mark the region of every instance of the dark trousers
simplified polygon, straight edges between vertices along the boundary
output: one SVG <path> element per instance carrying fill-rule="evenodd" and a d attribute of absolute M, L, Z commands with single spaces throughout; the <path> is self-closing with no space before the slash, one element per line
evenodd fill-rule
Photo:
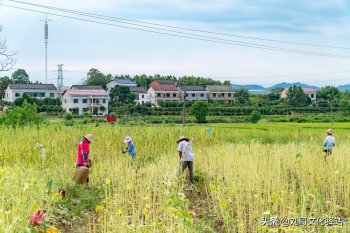
<path fill-rule="evenodd" d="M 194 168 L 193 163 L 193 161 L 181 161 L 181 165 L 182 171 L 183 173 L 184 171 L 188 166 L 189 171 L 189 175 L 190 183 L 194 183 L 194 177 L 193 166 Z"/>

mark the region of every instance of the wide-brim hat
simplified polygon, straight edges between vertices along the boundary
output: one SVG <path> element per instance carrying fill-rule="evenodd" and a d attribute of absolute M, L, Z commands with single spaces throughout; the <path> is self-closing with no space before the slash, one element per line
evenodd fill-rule
<path fill-rule="evenodd" d="M 327 132 L 327 134 L 333 135 L 333 133 L 332 129 L 329 129 L 325 132 Z"/>
<path fill-rule="evenodd" d="M 131 138 L 130 136 L 126 136 L 124 140 L 124 143 L 128 143 L 133 140 Z"/>
<path fill-rule="evenodd" d="M 178 143 L 185 140 L 186 141 L 188 142 L 189 140 L 190 142 L 189 138 L 187 138 L 184 136 L 180 136 L 177 142 Z"/>
<path fill-rule="evenodd" d="M 94 143 L 94 139 L 93 141 L 94 137 L 93 134 L 88 134 L 84 136 L 83 137 L 91 143 Z"/>

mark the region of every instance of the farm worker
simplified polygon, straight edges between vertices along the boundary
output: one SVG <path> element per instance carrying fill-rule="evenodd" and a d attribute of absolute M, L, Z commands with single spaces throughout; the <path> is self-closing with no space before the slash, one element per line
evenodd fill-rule
<path fill-rule="evenodd" d="M 189 172 L 189 178 L 190 183 L 194 183 L 194 174 L 193 170 L 194 166 L 193 167 L 194 156 L 192 150 L 192 145 L 191 141 L 187 138 L 183 136 L 180 136 L 177 142 L 178 146 L 178 151 L 180 159 L 181 169 L 183 173 L 185 169 L 188 168 Z"/>
<path fill-rule="evenodd" d="M 94 136 L 92 134 L 88 134 L 84 136 L 83 137 L 79 143 L 78 145 L 77 152 L 77 159 L 76 164 L 77 162 L 76 168 L 83 166 L 88 167 L 92 166 L 91 165 L 91 160 L 89 159 L 90 147 L 89 148 L 90 143 L 94 143 L 93 140 Z"/>
<path fill-rule="evenodd" d="M 327 155 L 325 156 L 333 154 L 332 153 L 332 149 L 335 145 L 335 138 L 334 138 L 332 129 L 329 129 L 325 132 L 327 133 L 327 137 L 326 137 L 324 142 L 323 145 L 324 149 L 323 150 L 326 154 Z"/>
<path fill-rule="evenodd" d="M 135 145 L 130 136 L 126 136 L 124 140 L 124 143 L 128 144 L 127 147 L 123 152 L 124 153 L 128 153 L 132 158 L 133 159 L 134 159 L 136 154 L 136 150 Z"/>

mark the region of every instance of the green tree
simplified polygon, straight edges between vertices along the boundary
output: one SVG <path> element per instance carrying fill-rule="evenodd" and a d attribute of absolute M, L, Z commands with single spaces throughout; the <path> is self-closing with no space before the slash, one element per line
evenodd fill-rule
<path fill-rule="evenodd" d="M 5 77 L 0 77 L 0 100 L 4 95 L 4 93 L 9 84 L 13 83 L 12 82 L 12 80 L 7 76 L 3 76 Z"/>
<path fill-rule="evenodd" d="M 28 84 L 30 83 L 29 76 L 25 70 L 23 69 L 17 69 L 16 71 L 12 73 L 12 79 L 13 83 L 20 84 Z"/>
<path fill-rule="evenodd" d="M 346 99 L 342 99 L 340 102 L 339 107 L 340 107 L 340 111 L 344 114 L 342 115 L 349 116 L 350 114 L 350 101 Z"/>
<path fill-rule="evenodd" d="M 293 106 L 297 106 L 301 107 L 302 106 L 306 106 L 311 104 L 311 100 L 309 96 L 305 94 L 302 88 L 298 86 L 291 86 L 293 87 L 289 87 L 287 94 L 287 100 L 289 105 Z"/>
<path fill-rule="evenodd" d="M 231 82 L 229 80 L 225 80 L 223 83 L 223 85 L 231 85 Z"/>
<path fill-rule="evenodd" d="M 317 91 L 317 99 L 323 103 L 327 103 L 327 106 L 333 105 L 331 106 L 337 106 L 341 97 L 341 95 L 340 91 L 336 87 L 330 86 L 326 86 Z"/>
<path fill-rule="evenodd" d="M 203 101 L 197 101 L 193 103 L 190 109 L 191 114 L 194 115 L 198 123 L 202 123 L 206 122 L 206 117 L 208 114 L 209 109 L 208 108 L 208 103 Z"/>
<path fill-rule="evenodd" d="M 115 86 L 115 87 L 111 89 L 110 94 L 111 104 L 120 103 L 134 103 L 135 98 L 136 100 L 136 95 L 133 93 L 131 93 L 130 88 L 125 86 Z"/>
<path fill-rule="evenodd" d="M 243 88 L 235 90 L 234 95 L 235 97 L 235 101 L 239 104 L 244 105 L 248 105 L 249 103 L 249 93 L 247 89 L 244 89 Z"/>
<path fill-rule="evenodd" d="M 249 117 L 250 122 L 255 124 L 256 123 L 261 119 L 261 115 L 260 112 L 259 112 L 255 110 L 253 111 L 252 112 Z"/>
<path fill-rule="evenodd" d="M 26 101 L 24 101 L 22 106 L 18 106 L 12 109 L 8 110 L 3 118 L 3 123 L 8 126 L 12 126 L 13 128 L 26 126 L 27 125 L 31 125 L 33 124 L 38 125 L 44 122 L 44 117 L 41 115 L 37 113 L 37 105 L 35 104 L 31 104 Z"/>
<path fill-rule="evenodd" d="M 8 71 L 12 69 L 16 62 L 15 57 L 14 59 L 15 53 L 11 52 L 8 51 L 6 43 L 6 40 L 2 40 L 1 42 L 0 40 L 0 71 Z M 2 27 L 0 24 L 0 34 L 2 31 Z"/>
<path fill-rule="evenodd" d="M 87 74 L 87 78 L 84 83 L 87 85 L 98 85 L 104 87 L 102 88 L 106 88 L 106 86 L 108 82 L 112 81 L 113 77 L 114 76 L 110 75 L 111 74 L 106 75 L 102 73 L 97 69 L 93 68 L 91 68 Z"/>

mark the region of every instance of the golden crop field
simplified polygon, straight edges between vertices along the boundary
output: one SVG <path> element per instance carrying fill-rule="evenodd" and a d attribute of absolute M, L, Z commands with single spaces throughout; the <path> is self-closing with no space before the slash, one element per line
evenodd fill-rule
<path fill-rule="evenodd" d="M 325 162 L 322 156 L 322 144 L 328 124 L 220 124 L 208 126 L 172 126 L 168 125 L 144 126 L 79 125 L 70 127 L 57 124 L 30 128 L 16 129 L 0 128 L 0 232 L 57 232 L 55 228 L 62 232 L 94 232 L 98 233 L 121 232 L 350 232 L 350 227 L 348 223 L 350 203 L 350 124 L 335 124 L 333 128 L 337 142 L 333 155 Z M 90 155 L 93 161 L 89 185 L 75 186 L 72 181 L 76 157 L 76 148 L 81 136 L 91 132 L 95 135 L 95 143 L 90 146 Z M 193 187 L 186 186 L 186 181 L 178 176 L 179 165 L 176 141 L 180 135 L 195 136 L 193 144 L 195 173 L 197 181 Z M 129 134 L 136 144 L 137 155 L 134 161 L 127 155 L 121 153 L 124 147 L 123 138 Z M 42 226 L 33 227 L 28 223 L 31 213 L 43 209 L 45 222 Z M 46 151 L 46 160 L 42 159 L 36 143 L 41 143 Z M 62 187 L 66 192 L 64 199 L 58 192 Z M 206 127 L 212 127 L 212 135 L 207 134 Z M 302 218 L 306 219 L 305 226 L 300 222 Z M 271 221 L 278 218 L 277 225 Z"/>

